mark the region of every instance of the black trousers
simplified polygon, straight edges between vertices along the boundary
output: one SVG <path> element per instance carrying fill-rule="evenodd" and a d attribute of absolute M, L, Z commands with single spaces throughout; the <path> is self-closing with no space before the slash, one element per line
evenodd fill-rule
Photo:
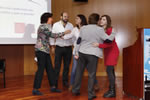
<path fill-rule="evenodd" d="M 86 69 L 87 67 L 88 73 L 88 98 L 93 98 L 91 97 L 95 96 L 94 87 L 93 89 L 94 85 L 94 82 L 96 78 L 96 71 L 97 67 L 98 57 L 94 56 L 95 55 L 91 55 L 80 53 L 79 54 L 79 58 L 77 62 L 76 74 L 75 79 L 73 86 L 72 92 L 75 93 L 79 93 L 80 91 L 81 83 L 85 67 Z"/>
<path fill-rule="evenodd" d="M 71 62 L 72 54 L 72 46 L 64 47 L 62 47 L 56 46 L 55 53 L 55 65 L 56 79 L 56 86 L 58 86 L 58 82 L 59 76 L 61 65 L 62 59 L 63 61 L 63 65 L 64 63 L 63 68 L 63 84 L 68 83 L 68 79 L 69 67 Z"/>
<path fill-rule="evenodd" d="M 109 82 L 109 88 L 115 88 L 115 77 L 114 66 L 109 66 L 111 65 L 107 66 L 106 71 L 108 76 Z"/>
<path fill-rule="evenodd" d="M 37 58 L 37 64 L 38 68 L 36 73 L 35 76 L 33 88 L 35 89 L 39 89 L 41 86 L 42 81 L 44 72 L 44 69 L 46 69 L 47 75 L 48 76 L 49 84 L 50 86 L 54 86 L 56 83 L 56 79 L 55 81 L 56 74 L 52 65 L 50 54 L 45 53 L 40 51 L 36 51 L 35 54 Z"/>

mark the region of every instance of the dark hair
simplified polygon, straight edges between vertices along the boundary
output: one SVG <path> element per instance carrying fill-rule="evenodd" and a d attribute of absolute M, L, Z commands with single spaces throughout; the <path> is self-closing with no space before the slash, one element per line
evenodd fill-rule
<path fill-rule="evenodd" d="M 101 15 L 101 19 L 103 17 L 106 17 L 107 23 L 106 29 L 110 28 L 111 26 L 112 28 L 111 23 L 112 22 L 110 16 L 108 15 L 104 15 L 102 16 Z"/>
<path fill-rule="evenodd" d="M 86 25 L 87 25 L 87 21 L 85 16 L 81 14 L 78 14 L 77 17 L 79 17 L 81 20 L 81 26 Z M 77 27 L 79 28 L 78 24 Z"/>
<path fill-rule="evenodd" d="M 100 15 L 96 13 L 92 13 L 89 17 L 88 19 L 88 23 L 91 24 L 97 24 L 99 20 Z"/>
<path fill-rule="evenodd" d="M 53 16 L 53 14 L 48 12 L 44 13 L 41 15 L 41 24 L 46 23 L 47 23 L 48 19 L 49 18 Z"/>

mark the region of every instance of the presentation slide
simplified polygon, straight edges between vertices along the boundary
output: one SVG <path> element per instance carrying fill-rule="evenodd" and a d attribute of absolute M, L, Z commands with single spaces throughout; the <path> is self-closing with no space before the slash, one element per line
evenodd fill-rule
<path fill-rule="evenodd" d="M 51 12 L 51 0 L 0 0 L 0 44 L 35 44 L 37 36 L 37 30 L 40 24 L 40 20 L 41 14 L 43 14 L 45 12 Z"/>

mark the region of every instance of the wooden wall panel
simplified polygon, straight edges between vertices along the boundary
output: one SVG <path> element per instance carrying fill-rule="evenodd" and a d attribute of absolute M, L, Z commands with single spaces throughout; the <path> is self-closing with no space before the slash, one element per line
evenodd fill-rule
<path fill-rule="evenodd" d="M 150 5 L 150 0 L 144 0 L 139 2 L 144 2 L 140 4 L 143 4 L 141 6 L 142 14 L 142 18 L 143 26 L 141 27 L 146 27 L 150 28 L 150 7 L 149 3 Z"/>
<path fill-rule="evenodd" d="M 37 65 L 35 61 L 34 60 L 35 54 L 34 49 L 34 45 L 25 45 L 24 48 L 24 75 L 34 75 L 36 71 L 37 67 Z"/>
<path fill-rule="evenodd" d="M 23 73 L 24 71 L 23 66 L 24 60 L 24 56 L 23 52 L 24 50 L 22 44 L 21 46 L 19 45 L 1 45 L 0 48 L 0 58 L 2 58 L 6 59 L 6 77 L 16 77 L 24 75 Z M 2 75 L 1 73 L 0 75 Z"/>

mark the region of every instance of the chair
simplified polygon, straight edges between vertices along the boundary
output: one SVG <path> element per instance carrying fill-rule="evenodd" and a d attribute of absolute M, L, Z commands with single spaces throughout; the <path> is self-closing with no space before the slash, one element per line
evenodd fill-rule
<path fill-rule="evenodd" d="M 6 60 L 4 59 L 0 59 L 0 73 L 3 73 L 3 77 L 4 89 L 6 85 L 4 84 L 6 84 L 5 81 L 5 64 Z"/>

